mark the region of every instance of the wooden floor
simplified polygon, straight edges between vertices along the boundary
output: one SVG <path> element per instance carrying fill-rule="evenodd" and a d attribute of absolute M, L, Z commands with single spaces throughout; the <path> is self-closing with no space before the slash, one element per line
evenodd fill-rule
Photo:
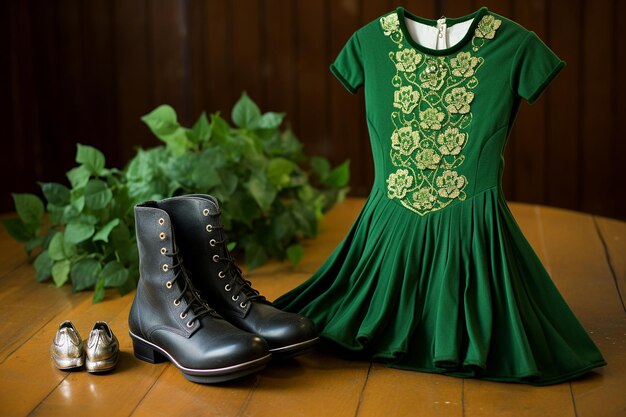
<path fill-rule="evenodd" d="M 511 204 L 512 210 L 522 229 L 548 269 L 565 298 L 602 351 L 610 365 L 574 382 L 540 388 L 513 384 L 488 382 L 389 369 L 378 364 L 342 360 L 324 349 L 281 363 L 272 363 L 261 373 L 219 386 L 205 386 L 189 382 L 170 364 L 151 365 L 134 358 L 127 330 L 127 318 L 133 294 L 121 298 L 111 291 L 104 302 L 93 306 L 89 293 L 72 294 L 69 288 L 57 289 L 50 283 L 35 284 L 33 268 L 27 264 L 21 248 L 1 230 L 0 238 L 0 416 L 228 416 L 315 417 L 422 416 L 590 416 L 626 416 L 626 316 L 624 305 L 626 290 L 626 223 L 574 212 L 529 205 Z M 69 373 L 56 370 L 50 362 L 48 349 L 59 322 L 71 319 L 85 338 L 95 320 L 107 320 L 119 338 L 123 352 L 116 372 L 101 376 L 78 372 Z M 269 299 L 273 299 L 307 278 L 323 261 L 342 238 L 363 204 L 363 200 L 352 199 L 332 211 L 326 218 L 321 236 L 307 245 L 307 252 L 300 268 L 294 272 L 287 264 L 272 264 L 246 275 Z"/>

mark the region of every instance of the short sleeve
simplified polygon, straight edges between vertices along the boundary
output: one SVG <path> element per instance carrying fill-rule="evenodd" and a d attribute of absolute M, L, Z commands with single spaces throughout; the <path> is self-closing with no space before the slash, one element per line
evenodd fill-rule
<path fill-rule="evenodd" d="M 358 88 L 364 84 L 364 72 L 360 44 L 356 33 L 354 33 L 343 48 L 339 53 L 334 63 L 330 65 L 330 70 L 349 92 L 355 94 Z"/>
<path fill-rule="evenodd" d="M 511 71 L 511 86 L 514 92 L 519 96 L 525 99 L 530 103 L 536 101 L 543 91 L 560 71 L 565 66 L 565 62 L 560 59 L 534 32 L 529 32 L 518 48 L 513 60 Z"/>

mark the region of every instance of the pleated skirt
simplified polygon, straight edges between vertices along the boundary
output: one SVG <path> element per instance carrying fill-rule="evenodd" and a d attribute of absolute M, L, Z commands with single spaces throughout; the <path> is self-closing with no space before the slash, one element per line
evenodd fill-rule
<path fill-rule="evenodd" d="M 305 315 L 314 321 L 322 337 L 355 354 L 399 368 L 492 380 L 546 385 L 566 381 L 606 364 L 600 352 L 561 296 L 539 259 L 522 234 L 498 188 L 494 187 L 439 211 L 420 216 L 389 199 L 379 189 L 373 191 L 348 234 L 318 271 L 308 280 L 275 301 L 276 307 Z"/>

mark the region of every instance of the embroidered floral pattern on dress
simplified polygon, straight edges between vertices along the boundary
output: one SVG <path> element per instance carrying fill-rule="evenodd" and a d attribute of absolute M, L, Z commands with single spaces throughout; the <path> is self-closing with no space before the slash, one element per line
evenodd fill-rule
<path fill-rule="evenodd" d="M 414 91 L 412 86 L 408 85 L 400 88 L 400 89 L 394 92 L 394 107 L 400 108 L 403 113 L 411 113 L 418 103 L 420 96 L 419 91 Z"/>
<path fill-rule="evenodd" d="M 395 44 L 396 48 L 388 53 L 396 74 L 390 79 L 394 89 L 391 117 L 394 127 L 390 139 L 391 143 L 390 158 L 395 171 L 389 174 L 386 181 L 388 198 L 397 200 L 405 207 L 421 215 L 442 209 L 454 201 L 465 200 L 467 196 L 464 190 L 468 184 L 467 178 L 458 171 L 465 159 L 463 151 L 469 140 L 469 130 L 472 120 L 471 105 L 475 98 L 474 90 L 478 84 L 476 73 L 484 62 L 484 58 L 462 50 L 450 56 L 428 56 L 407 44 L 396 12 L 380 18 L 383 34 Z M 485 43 L 485 39 L 493 39 L 502 22 L 491 15 L 485 15 L 478 23 L 471 42 L 472 50 L 476 53 Z"/>
<path fill-rule="evenodd" d="M 418 54 L 415 49 L 403 49 L 403 50 L 396 52 L 396 67 L 399 71 L 408 72 L 414 72 L 421 61 L 422 55 Z"/>
<path fill-rule="evenodd" d="M 475 37 L 480 38 L 489 39 L 493 39 L 497 30 L 501 24 L 501 20 L 497 19 L 491 15 L 485 15 L 478 24 L 475 30 Z"/>
<path fill-rule="evenodd" d="M 484 45 L 485 39 L 489 39 L 489 40 L 494 38 L 497 30 L 500 26 L 502 22 L 498 19 L 491 15 L 487 14 L 481 20 L 476 27 L 474 35 L 472 39 L 473 51 L 476 52 Z"/>
<path fill-rule="evenodd" d="M 427 89 L 438 90 L 443 86 L 444 81 L 447 74 L 448 70 L 443 58 L 435 59 L 437 58 L 427 59 L 425 69 L 419 74 L 419 78 L 422 83 L 422 87 Z"/>
<path fill-rule="evenodd" d="M 460 194 L 461 190 L 466 183 L 466 178 L 463 176 L 459 176 L 456 171 L 446 170 L 441 176 L 436 178 L 436 183 L 439 188 L 438 193 L 440 196 L 445 197 L 452 199 L 457 198 Z"/>
<path fill-rule="evenodd" d="M 441 123 L 445 118 L 445 114 L 436 108 L 429 108 L 419 113 L 420 123 L 420 127 L 427 130 L 437 130 L 441 129 Z"/>
<path fill-rule="evenodd" d="M 405 169 L 400 169 L 390 175 L 387 180 L 388 186 L 388 195 L 390 199 L 397 198 L 401 199 L 405 196 L 407 191 L 412 185 L 413 181 L 413 177 L 409 175 L 409 171 Z"/>
<path fill-rule="evenodd" d="M 467 137 L 467 133 L 461 132 L 456 128 L 449 128 L 443 133 L 438 136 L 437 141 L 440 145 L 439 150 L 442 155 L 458 155 L 460 152 L 464 144 Z"/>
<path fill-rule="evenodd" d="M 430 188 L 421 188 L 417 192 L 413 194 L 413 205 L 417 210 L 424 211 L 430 211 L 433 207 L 434 203 L 437 201 L 437 197 L 433 194 L 433 190 Z"/>
<path fill-rule="evenodd" d="M 459 77 L 470 77 L 474 75 L 475 71 L 474 69 L 479 62 L 478 58 L 474 57 L 468 52 L 460 52 L 456 57 L 451 59 L 450 63 L 452 70 L 452 75 Z"/>
<path fill-rule="evenodd" d="M 427 148 L 417 153 L 416 158 L 416 165 L 418 169 L 422 170 L 426 170 L 428 169 L 432 170 L 437 169 L 438 163 L 440 162 L 441 158 L 439 154 L 437 154 L 435 150 Z"/>
<path fill-rule="evenodd" d="M 398 16 L 395 12 L 386 16 L 384 16 L 380 19 L 381 25 L 384 31 L 385 36 L 390 36 L 392 33 L 400 30 L 400 26 Z"/>
<path fill-rule="evenodd" d="M 419 134 L 417 131 L 413 131 L 411 127 L 407 126 L 399 129 L 395 131 L 392 135 L 392 148 L 398 150 L 401 154 L 406 155 L 411 155 L 419 145 Z"/>
<path fill-rule="evenodd" d="M 469 92 L 463 87 L 460 87 L 452 89 L 451 93 L 446 94 L 445 99 L 446 103 L 448 103 L 447 109 L 449 113 L 457 113 L 464 114 L 470 112 L 470 104 L 474 97 L 474 92 Z"/>

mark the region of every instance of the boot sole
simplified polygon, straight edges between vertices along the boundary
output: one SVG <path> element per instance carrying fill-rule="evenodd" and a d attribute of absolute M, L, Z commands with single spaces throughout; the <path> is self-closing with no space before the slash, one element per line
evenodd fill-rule
<path fill-rule="evenodd" d="M 319 342 L 321 338 L 318 337 L 302 342 L 290 345 L 272 349 L 270 351 L 274 358 L 279 359 L 285 359 L 300 355 L 312 351 Z"/>
<path fill-rule="evenodd" d="M 254 360 L 226 367 L 209 369 L 198 369 L 188 368 L 181 365 L 166 351 L 160 347 L 130 332 L 129 333 L 133 343 L 134 355 L 139 359 L 153 364 L 162 362 L 169 361 L 180 370 L 184 377 L 190 381 L 198 383 L 216 383 L 223 382 L 239 378 L 262 370 L 270 360 L 272 355 L 270 354 Z"/>

